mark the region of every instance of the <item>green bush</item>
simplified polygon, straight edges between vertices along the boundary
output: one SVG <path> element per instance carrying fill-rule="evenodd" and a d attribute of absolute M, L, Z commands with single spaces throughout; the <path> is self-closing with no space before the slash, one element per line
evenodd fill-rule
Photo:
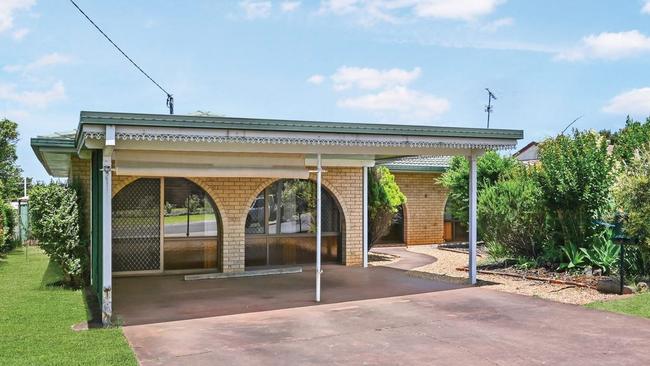
<path fill-rule="evenodd" d="M 371 244 L 382 238 L 389 232 L 392 221 L 400 206 L 406 203 L 406 198 L 395 181 L 394 177 L 386 167 L 378 166 L 369 170 L 368 174 L 369 192 L 368 206 L 369 214 L 369 238 Z"/>
<path fill-rule="evenodd" d="M 633 275 L 650 276 L 650 145 L 647 144 L 638 148 L 633 156 L 625 166 L 625 170 L 619 175 L 614 188 L 614 194 L 616 205 L 623 213 L 623 228 L 626 235 L 634 239 L 636 246 L 630 251 L 625 254 L 631 258 L 628 271 Z"/>
<path fill-rule="evenodd" d="M 613 159 L 607 152 L 608 144 L 607 140 L 597 133 L 590 131 L 582 132 L 574 131 L 572 136 L 560 135 L 554 138 L 545 140 L 540 146 L 540 168 L 538 176 L 544 204 L 548 210 L 554 242 L 560 246 L 571 243 L 581 247 L 590 248 L 602 230 L 595 222 L 611 214 L 613 205 L 611 191 L 614 182 Z"/>
<path fill-rule="evenodd" d="M 541 245 L 548 240 L 548 231 L 546 225 L 546 214 L 543 204 L 542 193 L 535 179 L 531 178 L 531 173 L 521 167 L 518 174 L 513 174 L 510 178 L 498 181 L 492 185 L 484 189 L 479 198 L 478 209 L 478 217 L 479 229 L 482 234 L 482 238 L 488 243 L 500 243 L 511 256 L 521 256 L 529 258 L 537 258 L 540 253 Z"/>
<path fill-rule="evenodd" d="M 18 242 L 15 236 L 16 218 L 16 213 L 13 207 L 11 207 L 8 203 L 4 202 L 0 202 L 0 253 L 6 253 L 12 250 L 16 247 Z"/>
<path fill-rule="evenodd" d="M 606 275 L 611 274 L 613 270 L 617 267 L 619 262 L 620 246 L 613 243 L 612 239 L 613 235 L 612 230 L 608 229 L 597 238 L 591 249 L 588 250 L 584 248 L 580 248 L 585 254 L 589 263 L 594 267 L 601 269 L 602 273 Z"/>
<path fill-rule="evenodd" d="M 469 165 L 468 161 L 465 157 L 455 156 L 452 161 L 448 170 L 440 177 L 440 183 L 449 190 L 447 202 L 453 217 L 456 218 L 466 225 L 469 220 L 468 214 L 469 192 Z M 477 160 L 477 194 L 480 197 L 484 189 L 493 185 L 500 180 L 509 176 L 516 170 L 520 163 L 515 159 L 511 157 L 504 157 L 493 151 L 488 151 Z"/>
<path fill-rule="evenodd" d="M 77 192 L 72 188 L 52 183 L 48 185 L 42 185 L 33 187 L 30 192 L 30 221 L 32 234 L 39 242 L 40 247 L 57 263 L 61 266 L 64 273 L 66 283 L 72 286 L 81 285 L 87 260 L 86 246 L 80 241 L 80 225 L 79 208 Z"/>
<path fill-rule="evenodd" d="M 562 262 L 558 268 L 558 270 L 562 270 L 573 271 L 579 270 L 587 266 L 587 257 L 583 250 L 585 248 L 580 248 L 575 244 L 570 242 L 566 242 L 561 248 L 567 261 Z"/>

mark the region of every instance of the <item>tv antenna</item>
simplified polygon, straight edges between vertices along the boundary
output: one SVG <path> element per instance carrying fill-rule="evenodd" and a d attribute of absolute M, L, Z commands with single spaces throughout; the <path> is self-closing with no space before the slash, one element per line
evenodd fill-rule
<path fill-rule="evenodd" d="M 487 128 L 490 128 L 490 116 L 493 111 L 492 103 L 491 105 L 492 100 L 497 100 L 497 97 L 491 92 L 489 88 L 485 88 L 485 89 L 488 93 L 488 104 L 485 108 L 485 112 L 487 112 Z"/>
<path fill-rule="evenodd" d="M 561 135 L 563 135 L 566 130 L 570 127 L 576 122 L 584 116 L 582 115 L 576 118 L 564 128 L 560 134 Z"/>

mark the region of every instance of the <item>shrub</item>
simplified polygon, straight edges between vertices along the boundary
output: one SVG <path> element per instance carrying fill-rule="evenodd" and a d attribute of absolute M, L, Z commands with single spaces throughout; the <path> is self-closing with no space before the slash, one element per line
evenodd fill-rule
<path fill-rule="evenodd" d="M 469 207 L 469 164 L 466 158 L 459 156 L 453 158 L 449 168 L 440 178 L 440 183 L 449 190 L 447 202 L 452 215 L 463 223 L 467 225 L 469 219 L 468 215 Z M 503 157 L 494 151 L 489 151 L 479 158 L 477 162 L 477 191 L 479 198 L 484 189 L 493 185 L 501 179 L 507 177 L 515 171 L 519 164 L 516 160 L 510 157 Z"/>
<path fill-rule="evenodd" d="M 630 159 L 624 172 L 618 176 L 614 189 L 614 196 L 617 207 L 624 212 L 623 219 L 623 227 L 625 234 L 635 239 L 637 246 L 625 254 L 632 258 L 629 263 L 629 271 L 633 274 L 645 276 L 650 275 L 650 146 L 646 145 L 636 150 L 635 156 Z"/>
<path fill-rule="evenodd" d="M 561 263 L 557 270 L 563 270 L 574 271 L 583 268 L 587 265 L 587 258 L 583 250 L 585 248 L 579 248 L 575 243 L 568 242 L 561 248 L 567 261 Z"/>
<path fill-rule="evenodd" d="M 602 273 L 606 275 L 611 274 L 614 268 L 618 266 L 620 250 L 620 246 L 613 243 L 612 239 L 613 235 L 612 230 L 608 229 L 599 236 L 593 245 L 591 249 L 588 250 L 584 248 L 580 248 L 586 256 L 589 263 L 594 267 L 601 269 Z"/>
<path fill-rule="evenodd" d="M 574 131 L 572 136 L 561 135 L 543 142 L 540 147 L 540 159 L 541 163 L 538 178 L 544 202 L 547 208 L 554 235 L 554 242 L 560 246 L 570 243 L 589 248 L 602 229 L 594 223 L 610 213 L 612 208 L 611 189 L 614 181 L 613 160 L 607 151 L 608 145 L 607 140 L 597 133 L 589 131 L 585 132 Z"/>
<path fill-rule="evenodd" d="M 379 166 L 369 170 L 369 200 L 368 204 L 369 214 L 369 229 L 370 243 L 373 243 L 388 234 L 392 221 L 400 206 L 406 203 L 406 198 L 395 181 L 394 177 L 386 167 Z"/>
<path fill-rule="evenodd" d="M 63 270 L 65 283 L 76 287 L 82 283 L 84 269 L 86 268 L 87 255 L 85 246 L 80 239 L 80 225 L 78 197 L 74 189 L 61 185 L 52 183 L 48 185 L 42 185 L 33 187 L 30 192 L 30 220 L 32 235 L 38 240 L 41 247 Z"/>
<path fill-rule="evenodd" d="M 13 207 L 5 202 L 0 202 L 0 253 L 6 253 L 12 250 L 16 247 L 18 242 L 15 237 L 16 217 L 16 213 Z"/>

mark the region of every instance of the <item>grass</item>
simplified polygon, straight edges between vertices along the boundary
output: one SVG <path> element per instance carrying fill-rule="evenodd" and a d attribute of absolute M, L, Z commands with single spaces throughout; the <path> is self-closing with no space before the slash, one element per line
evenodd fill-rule
<path fill-rule="evenodd" d="M 71 329 L 72 325 L 86 321 L 89 316 L 82 291 L 66 289 L 49 285 L 60 280 L 61 276 L 57 266 L 49 262 L 49 258 L 37 249 L 29 248 L 29 256 L 26 260 L 23 248 L 17 248 L 0 261 L 0 364 L 17 365 L 137 365 L 136 360 L 120 328 L 96 329 L 76 332 Z"/>
<path fill-rule="evenodd" d="M 646 293 L 618 300 L 596 302 L 586 305 L 587 307 L 595 309 L 605 310 L 613 312 L 650 318 L 650 293 Z"/>
<path fill-rule="evenodd" d="M 165 224 L 174 224 L 183 223 L 183 224 L 187 222 L 187 215 L 176 215 L 174 216 L 165 216 L 164 221 Z M 215 216 L 211 214 L 210 215 L 200 214 L 190 214 L 190 222 L 213 221 L 215 218 Z"/>

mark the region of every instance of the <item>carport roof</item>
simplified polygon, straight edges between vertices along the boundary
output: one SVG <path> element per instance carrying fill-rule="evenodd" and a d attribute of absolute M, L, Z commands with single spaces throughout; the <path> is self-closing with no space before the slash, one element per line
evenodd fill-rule
<path fill-rule="evenodd" d="M 350 144 L 350 139 L 354 139 L 354 143 L 361 143 L 372 146 L 382 139 L 398 139 L 400 144 L 421 144 L 422 139 L 428 140 L 435 139 L 461 141 L 455 145 L 464 144 L 462 141 L 485 141 L 485 145 L 480 145 L 478 149 L 503 148 L 512 148 L 517 140 L 523 138 L 523 130 L 411 125 L 317 121 L 207 116 L 153 114 L 82 111 L 77 131 L 32 138 L 31 145 L 37 156 L 48 172 L 55 176 L 65 176 L 68 168 L 70 155 L 77 154 L 84 148 L 84 139 L 93 131 L 110 125 L 123 129 L 137 129 L 141 135 L 134 138 L 151 138 L 150 134 L 154 131 L 212 131 L 219 136 L 213 141 L 218 142 L 227 139 L 237 139 L 243 133 L 258 139 L 281 134 L 288 136 L 298 136 L 300 143 L 332 145 L 332 136 L 341 136 L 341 144 Z M 414 169 L 424 170 L 431 169 L 432 164 L 439 168 L 440 164 L 429 161 L 432 157 L 425 157 L 424 162 L 430 166 L 416 165 Z M 395 169 L 406 168 L 407 162 L 395 162 Z M 285 139 L 274 138 L 281 144 L 287 143 Z M 198 137 L 205 140 L 205 134 Z"/>

